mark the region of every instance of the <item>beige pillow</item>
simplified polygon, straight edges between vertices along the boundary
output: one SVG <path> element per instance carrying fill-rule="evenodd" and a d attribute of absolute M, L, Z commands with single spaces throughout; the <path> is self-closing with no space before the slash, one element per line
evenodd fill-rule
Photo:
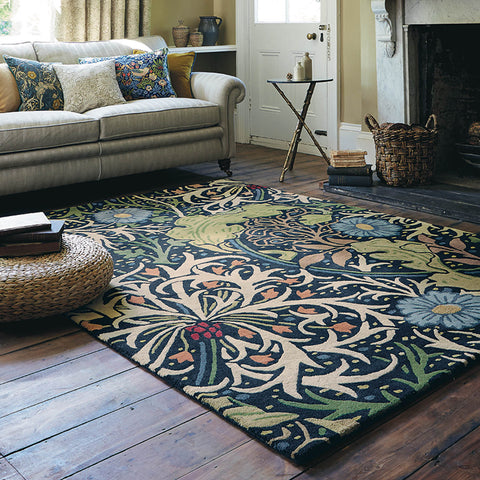
<path fill-rule="evenodd" d="M 64 100 L 64 110 L 80 113 L 99 107 L 122 103 L 126 102 L 121 92 L 116 77 L 115 63 L 114 59 L 97 63 L 80 65 L 76 64 L 72 65 L 53 65 L 62 87 Z"/>
<path fill-rule="evenodd" d="M 18 90 L 17 85 L 13 76 L 9 69 L 7 64 L 0 64 L 0 113 L 7 112 L 17 111 L 20 105 L 20 98 Z"/>

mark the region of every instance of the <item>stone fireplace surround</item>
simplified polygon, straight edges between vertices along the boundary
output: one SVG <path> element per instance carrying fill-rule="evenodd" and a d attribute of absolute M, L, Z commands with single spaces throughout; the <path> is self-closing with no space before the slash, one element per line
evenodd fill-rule
<path fill-rule="evenodd" d="M 419 99 L 420 81 L 418 32 L 433 25 L 436 31 L 438 25 L 450 26 L 472 24 L 475 30 L 480 26 L 480 0 L 371 0 L 371 7 L 376 19 L 376 54 L 377 76 L 378 119 L 380 123 L 386 122 L 419 123 L 420 110 Z M 376 202 L 420 211 L 480 224 L 480 178 L 477 173 L 480 169 L 471 168 L 475 171 L 470 176 L 449 171 L 435 177 L 436 182 L 431 185 L 423 185 L 404 188 L 392 188 L 376 182 L 372 188 L 348 186 L 330 186 L 324 183 L 324 189 L 329 192 Z M 464 47 L 478 52 L 478 41 Z M 369 148 L 369 163 L 375 163 L 373 151 Z M 368 140 L 362 136 L 361 147 L 369 145 Z M 361 146 L 358 140 L 356 149 Z"/>
<path fill-rule="evenodd" d="M 412 25 L 480 24 L 480 15 L 479 0 L 371 0 L 371 6 L 376 19 L 376 46 L 378 112 L 379 122 L 400 122 L 411 123 L 419 121 L 418 91 L 417 78 L 417 58 L 418 54 L 411 30 Z M 469 48 L 478 48 L 472 44 Z"/>

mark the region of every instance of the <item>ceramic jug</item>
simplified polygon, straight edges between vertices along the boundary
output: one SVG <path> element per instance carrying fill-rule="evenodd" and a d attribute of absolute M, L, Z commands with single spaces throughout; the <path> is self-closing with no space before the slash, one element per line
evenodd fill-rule
<path fill-rule="evenodd" d="M 218 39 L 219 32 L 219 28 L 223 20 L 219 17 L 213 16 L 200 16 L 200 22 L 198 28 L 199 31 L 203 33 L 203 46 L 211 46 L 215 45 Z"/>
<path fill-rule="evenodd" d="M 303 66 L 301 62 L 297 62 L 297 63 L 294 69 L 293 80 L 296 81 L 304 81 L 305 79 L 305 71 Z"/>

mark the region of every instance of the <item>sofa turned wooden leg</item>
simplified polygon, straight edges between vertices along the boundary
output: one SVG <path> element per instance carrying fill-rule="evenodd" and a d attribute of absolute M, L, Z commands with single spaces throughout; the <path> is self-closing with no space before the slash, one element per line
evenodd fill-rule
<path fill-rule="evenodd" d="M 230 169 L 231 159 L 227 158 L 228 159 L 222 159 L 218 160 L 218 163 L 221 170 L 225 172 L 228 177 L 232 177 L 232 173 Z"/>

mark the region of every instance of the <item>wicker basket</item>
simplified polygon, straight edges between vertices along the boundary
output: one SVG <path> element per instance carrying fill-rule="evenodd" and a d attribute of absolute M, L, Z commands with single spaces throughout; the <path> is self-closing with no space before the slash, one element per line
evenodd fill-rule
<path fill-rule="evenodd" d="M 390 186 L 403 186 L 425 184 L 431 183 L 434 169 L 434 151 L 437 138 L 437 123 L 435 115 L 430 115 L 425 127 L 418 125 L 409 125 L 397 123 L 387 123 L 380 125 L 371 114 L 366 114 L 365 123 L 372 133 L 375 142 L 376 152 L 376 171 L 379 178 Z"/>

